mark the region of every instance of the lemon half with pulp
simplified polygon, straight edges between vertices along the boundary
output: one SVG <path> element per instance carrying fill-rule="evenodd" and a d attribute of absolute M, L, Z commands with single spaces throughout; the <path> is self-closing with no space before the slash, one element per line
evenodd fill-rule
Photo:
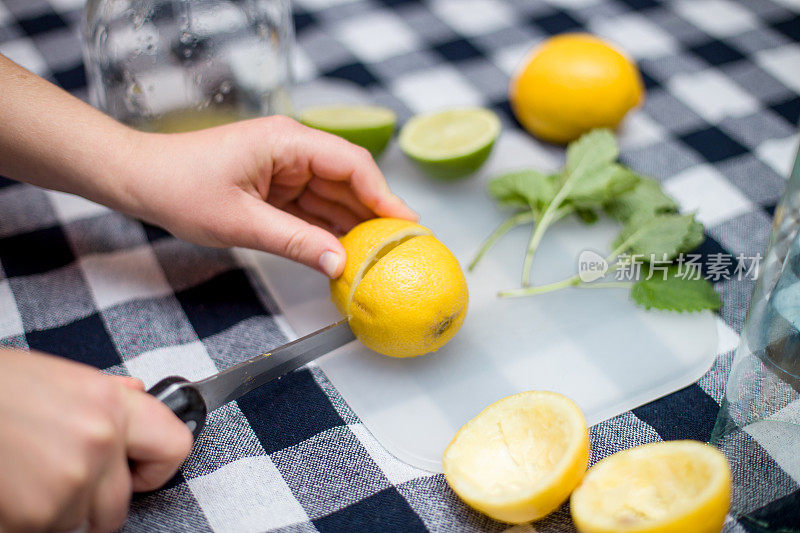
<path fill-rule="evenodd" d="M 565 502 L 585 473 L 589 456 L 589 443 L 588 430 L 582 413 L 574 402 L 560 394 L 544 391 L 530 391 L 509 396 L 490 405 L 461 428 L 444 452 L 442 463 L 447 482 L 457 495 L 470 506 L 497 520 L 512 523 L 524 523 L 544 517 Z"/>
<path fill-rule="evenodd" d="M 721 530 L 729 507 L 731 492 L 731 473 L 725 456 L 714 447 L 697 441 L 669 441 L 642 445 L 616 453 L 600 461 L 589 470 L 580 486 L 571 496 L 571 513 L 578 530 L 587 533 L 717 533 Z"/>
<path fill-rule="evenodd" d="M 347 259 L 342 276 L 330 282 L 331 299 L 341 314 L 347 317 L 353 333 L 367 347 L 382 354 L 397 357 L 411 357 L 438 350 L 456 334 L 465 319 L 468 301 L 468 292 L 465 278 L 458 262 L 446 246 L 434 237 L 429 229 L 410 221 L 391 218 L 376 218 L 359 224 L 340 239 L 347 253 Z"/>

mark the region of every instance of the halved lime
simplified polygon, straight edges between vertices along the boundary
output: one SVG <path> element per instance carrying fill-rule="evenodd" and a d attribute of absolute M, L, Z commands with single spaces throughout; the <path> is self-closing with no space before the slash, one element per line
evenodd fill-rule
<path fill-rule="evenodd" d="M 307 126 L 325 131 L 340 136 L 349 141 L 365 148 L 376 158 L 386 147 L 393 133 L 396 122 L 396 115 L 392 110 L 384 107 L 360 105 L 331 105 L 311 107 L 306 109 L 301 113 L 300 122 Z"/>
<path fill-rule="evenodd" d="M 460 178 L 476 172 L 487 159 L 500 132 L 501 126 L 499 118 L 490 110 L 483 108 L 458 108 L 415 116 L 406 123 L 400 131 L 399 142 L 401 149 L 428 174 L 433 177 L 447 180 Z"/>

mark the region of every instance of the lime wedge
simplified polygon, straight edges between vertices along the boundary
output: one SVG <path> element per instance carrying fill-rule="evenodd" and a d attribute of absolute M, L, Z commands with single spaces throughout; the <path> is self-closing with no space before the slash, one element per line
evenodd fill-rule
<path fill-rule="evenodd" d="M 483 108 L 459 108 L 415 116 L 404 125 L 400 132 L 399 143 L 403 152 L 419 165 L 421 169 L 432 177 L 448 180 L 461 178 L 475 172 L 487 159 L 500 132 L 501 126 L 500 120 L 493 112 Z"/>
<path fill-rule="evenodd" d="M 300 122 L 307 126 L 340 136 L 349 141 L 365 148 L 376 158 L 386 147 L 393 133 L 396 122 L 396 115 L 392 110 L 383 107 L 360 105 L 336 105 L 334 106 L 320 106 L 308 108 L 301 113 Z"/>

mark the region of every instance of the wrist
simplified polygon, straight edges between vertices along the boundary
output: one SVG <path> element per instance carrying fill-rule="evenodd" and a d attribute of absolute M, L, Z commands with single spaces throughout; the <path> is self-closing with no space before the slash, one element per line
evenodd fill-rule
<path fill-rule="evenodd" d="M 75 193 L 119 211 L 136 216 L 139 209 L 139 202 L 136 191 L 136 184 L 140 168 L 143 164 L 143 159 L 140 155 L 145 134 L 114 121 L 115 122 L 97 130 L 97 134 L 91 137 L 88 142 L 94 145 L 80 162 L 81 167 L 76 169 L 77 179 L 71 180 L 75 185 L 75 190 L 67 191 Z"/>

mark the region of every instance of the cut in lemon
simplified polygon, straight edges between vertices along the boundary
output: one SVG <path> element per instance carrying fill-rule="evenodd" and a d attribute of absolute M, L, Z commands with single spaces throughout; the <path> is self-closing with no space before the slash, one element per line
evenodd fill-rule
<path fill-rule="evenodd" d="M 429 229 L 410 221 L 390 218 L 378 218 L 361 223 L 340 239 L 348 255 L 343 274 L 330 282 L 331 299 L 341 314 L 346 317 L 355 336 L 367 347 L 382 354 L 397 357 L 411 357 L 435 351 L 448 342 L 460 328 L 466 315 L 468 300 L 466 281 L 457 260 L 445 246 L 433 236 Z"/>
<path fill-rule="evenodd" d="M 375 157 L 379 156 L 386 147 L 394 131 L 396 120 L 396 114 L 386 107 L 359 105 L 338 105 L 336 106 L 320 106 L 308 108 L 301 113 L 300 122 L 307 126 L 334 134 L 365 148 Z"/>
<path fill-rule="evenodd" d="M 590 469 L 580 486 L 571 496 L 571 513 L 578 530 L 587 533 L 716 533 L 721 530 L 729 507 L 731 492 L 731 475 L 727 460 L 721 452 L 712 446 L 695 441 L 670 441 L 643 445 L 619 452 L 599 462 Z"/>
<path fill-rule="evenodd" d="M 584 416 L 574 402 L 560 394 L 544 391 L 529 391 L 510 396 L 493 403 L 460 429 L 444 452 L 443 467 L 447 482 L 457 495 L 470 506 L 497 520 L 510 523 L 524 523 L 544 517 L 565 502 L 585 473 L 589 456 L 589 438 Z"/>
<path fill-rule="evenodd" d="M 457 179 L 473 173 L 486 161 L 501 130 L 500 119 L 492 112 L 483 108 L 459 108 L 415 116 L 406 123 L 400 131 L 399 142 L 401 149 L 430 176 L 442 179 Z"/>

